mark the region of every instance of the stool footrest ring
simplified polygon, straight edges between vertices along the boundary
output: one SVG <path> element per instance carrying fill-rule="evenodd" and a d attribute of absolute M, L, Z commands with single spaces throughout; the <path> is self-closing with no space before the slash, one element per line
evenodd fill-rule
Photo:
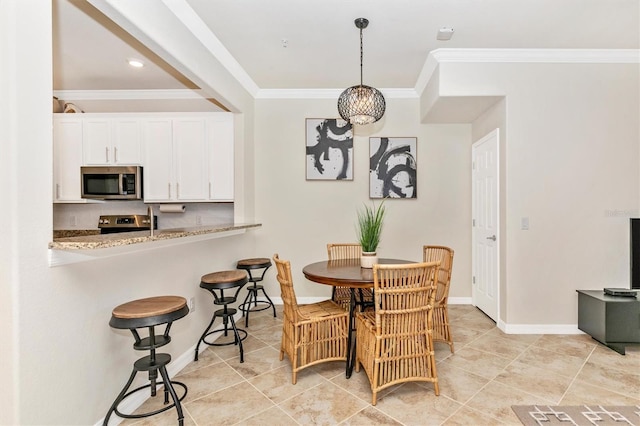
<path fill-rule="evenodd" d="M 115 407 L 114 412 L 116 415 L 122 418 L 140 418 L 149 417 L 163 412 L 175 407 L 175 402 L 174 402 L 157 410 L 144 413 L 136 414 L 124 414 L 119 411 L 117 406 Z M 123 396 L 118 405 L 124 401 L 128 397 L 135 393 L 147 388 L 151 388 L 151 384 L 147 384 L 139 387 L 130 391 Z M 184 390 L 184 394 L 177 399 L 181 402 L 186 396 L 188 391 L 187 387 L 184 383 L 172 380 L 171 383 L 174 389 L 176 385 L 180 387 Z M 164 384 L 163 382 L 159 382 L 155 385 L 159 386 Z"/>

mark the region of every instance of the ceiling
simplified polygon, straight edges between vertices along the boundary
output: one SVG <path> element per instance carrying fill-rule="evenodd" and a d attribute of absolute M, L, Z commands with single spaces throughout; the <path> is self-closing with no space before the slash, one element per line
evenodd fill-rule
<path fill-rule="evenodd" d="M 299 0 L 172 0 L 172 7 L 193 10 L 260 89 L 339 89 L 359 83 L 359 33 L 353 22 L 358 17 L 369 18 L 370 24 L 364 31 L 364 83 L 383 89 L 414 88 L 429 52 L 439 48 L 491 48 L 634 49 L 640 48 L 640 0 Z M 113 23 L 85 0 L 53 0 L 54 18 L 54 90 L 110 90 L 197 89 L 195 85 Z M 435 38 L 440 27 L 452 27 L 455 33 L 450 41 L 440 41 Z M 131 68 L 125 61 L 133 56 L 146 62 L 142 69 Z"/>

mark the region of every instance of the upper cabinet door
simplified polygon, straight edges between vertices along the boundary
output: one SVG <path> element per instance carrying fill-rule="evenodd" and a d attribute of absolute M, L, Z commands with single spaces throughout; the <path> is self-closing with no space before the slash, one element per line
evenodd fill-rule
<path fill-rule="evenodd" d="M 180 118 L 174 120 L 173 125 L 174 166 L 176 182 L 176 201 L 206 201 L 208 197 L 208 166 L 207 161 L 208 155 L 207 130 L 208 120 L 204 118 Z"/>
<path fill-rule="evenodd" d="M 83 123 L 81 119 L 77 118 L 55 117 L 53 124 L 53 200 L 55 203 L 74 202 L 86 202 L 81 197 L 81 181 L 80 168 L 82 164 L 82 149 Z"/>
<path fill-rule="evenodd" d="M 145 162 L 143 168 L 143 193 L 145 202 L 154 202 L 171 201 L 175 196 L 175 187 L 173 173 L 173 148 L 172 121 L 170 118 L 146 119 L 143 128 L 145 155 Z"/>
<path fill-rule="evenodd" d="M 85 165 L 141 165 L 142 139 L 142 120 L 138 118 L 85 118 L 83 134 L 83 157 Z"/>
<path fill-rule="evenodd" d="M 211 122 L 211 134 L 209 138 L 209 199 L 212 201 L 219 201 L 230 202 L 234 200 L 234 122 L 232 113 L 217 113 L 213 118 Z"/>

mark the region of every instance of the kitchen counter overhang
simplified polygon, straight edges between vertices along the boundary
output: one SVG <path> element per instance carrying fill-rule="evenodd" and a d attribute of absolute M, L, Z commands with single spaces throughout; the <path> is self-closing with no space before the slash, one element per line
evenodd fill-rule
<path fill-rule="evenodd" d="M 248 229 L 260 227 L 262 224 L 229 224 L 155 230 L 152 237 L 149 231 L 140 231 L 110 234 L 87 235 L 74 237 L 57 238 L 49 243 L 49 266 L 57 266 L 138 251 L 143 251 L 162 247 L 242 234 Z"/>

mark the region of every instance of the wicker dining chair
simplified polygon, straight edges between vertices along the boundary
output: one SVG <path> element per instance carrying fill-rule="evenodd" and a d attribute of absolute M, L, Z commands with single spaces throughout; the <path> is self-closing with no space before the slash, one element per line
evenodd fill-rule
<path fill-rule="evenodd" d="M 289 358 L 292 365 L 292 383 L 296 385 L 298 372 L 307 367 L 329 361 L 346 361 L 347 357 L 348 318 L 349 314 L 341 306 L 330 300 L 304 305 L 298 305 L 293 285 L 290 262 L 286 260 L 281 260 L 277 253 L 273 257 L 277 270 L 277 279 L 280 283 L 282 300 L 284 305 L 283 326 L 280 354 L 280 360 L 283 360 L 285 352 Z"/>
<path fill-rule="evenodd" d="M 362 365 L 369 379 L 372 391 L 372 405 L 376 405 L 377 393 L 383 389 L 396 384 L 412 381 L 424 381 L 433 383 L 435 394 L 439 396 L 439 390 L 432 336 L 432 309 L 435 297 L 435 278 L 438 273 L 438 262 L 396 265 L 373 265 L 375 305 L 373 311 L 358 312 L 356 318 L 356 353 L 355 368 L 357 373 Z"/>
<path fill-rule="evenodd" d="M 327 248 L 328 260 L 360 259 L 362 252 L 362 246 L 358 243 L 328 243 Z M 334 286 L 332 292 L 332 300 L 340 305 L 345 309 L 349 309 L 351 293 L 351 290 L 347 287 Z M 356 301 L 358 305 L 363 306 L 367 303 L 372 303 L 373 299 L 372 291 L 369 289 L 359 289 L 356 293 Z"/>
<path fill-rule="evenodd" d="M 434 322 L 433 337 L 434 341 L 448 343 L 451 353 L 454 353 L 454 345 L 449 321 L 448 308 L 448 297 L 450 286 L 452 267 L 454 254 L 454 250 L 448 247 L 442 246 L 433 246 L 425 245 L 423 248 L 423 262 L 441 261 L 437 283 L 437 287 L 433 317 Z"/>

